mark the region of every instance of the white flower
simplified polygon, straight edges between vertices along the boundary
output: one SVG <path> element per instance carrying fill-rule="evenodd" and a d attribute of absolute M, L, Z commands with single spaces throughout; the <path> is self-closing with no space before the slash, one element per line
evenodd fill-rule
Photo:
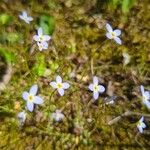
<path fill-rule="evenodd" d="M 56 77 L 56 82 L 54 81 L 50 82 L 50 84 L 55 90 L 56 88 L 58 92 L 62 97 L 64 94 L 64 90 L 69 88 L 71 86 L 66 82 L 63 83 L 62 80 L 63 79 L 59 76 Z"/>
<path fill-rule="evenodd" d="M 143 133 L 143 129 L 146 128 L 146 124 L 142 121 L 144 121 L 144 118 L 143 115 L 139 121 L 138 120 L 137 127 L 140 133 Z"/>
<path fill-rule="evenodd" d="M 144 86 L 142 84 L 140 87 L 142 95 L 142 100 L 144 105 L 145 104 L 150 110 L 150 92 L 149 91 L 145 91 L 144 88 Z"/>
<path fill-rule="evenodd" d="M 28 24 L 34 19 L 30 16 L 28 16 L 26 11 L 23 11 L 21 15 L 19 15 L 19 18 L 23 20 Z"/>
<path fill-rule="evenodd" d="M 64 118 L 64 114 L 60 112 L 62 111 L 60 110 L 56 110 L 53 114 L 52 112 L 52 117 L 55 121 L 59 122 L 60 121 Z"/>
<path fill-rule="evenodd" d="M 17 116 L 19 121 L 21 127 L 25 122 L 26 118 L 26 116 L 27 114 L 23 111 L 24 112 L 19 112 Z"/>
<path fill-rule="evenodd" d="M 110 25 L 110 24 L 107 23 L 106 26 L 106 28 L 108 32 L 106 33 L 106 37 L 109 39 L 114 39 L 116 42 L 117 43 L 121 45 L 122 43 L 121 39 L 117 36 L 120 36 L 121 34 L 121 30 L 118 29 L 114 30 L 112 28 Z"/>
<path fill-rule="evenodd" d="M 95 75 L 93 78 L 93 83 L 89 85 L 89 88 L 92 92 L 93 90 L 93 97 L 96 101 L 98 99 L 99 95 L 99 93 L 103 93 L 105 90 L 104 86 L 100 85 L 98 85 L 98 79 Z"/>
<path fill-rule="evenodd" d="M 43 35 L 43 31 L 41 27 L 39 29 L 38 27 L 37 35 L 34 35 L 33 38 L 35 41 L 40 42 L 46 42 L 50 40 L 52 38 L 48 35 Z"/>
<path fill-rule="evenodd" d="M 34 108 L 34 104 L 42 104 L 43 103 L 43 99 L 38 96 L 36 96 L 38 90 L 38 86 L 37 85 L 33 85 L 30 89 L 29 92 L 23 92 L 22 96 L 23 98 L 27 103 L 27 109 L 31 112 L 32 112 Z"/>
<path fill-rule="evenodd" d="M 41 51 L 44 49 L 48 49 L 48 43 L 46 42 L 37 42 L 37 44 L 39 48 L 40 52 Z"/>
<path fill-rule="evenodd" d="M 124 52 L 123 51 L 123 55 L 122 53 L 124 59 L 123 60 L 123 64 L 126 65 L 130 62 L 130 55 L 128 53 Z"/>

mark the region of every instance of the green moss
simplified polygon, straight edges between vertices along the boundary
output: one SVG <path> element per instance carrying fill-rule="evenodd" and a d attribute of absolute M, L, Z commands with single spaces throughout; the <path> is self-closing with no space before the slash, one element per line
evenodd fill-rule
<path fill-rule="evenodd" d="M 31 0 L 23 1 L 17 0 L 15 1 L 0 1 L 0 9 L 8 14 L 0 14 L 0 22 L 1 26 L 0 31 L 0 54 L 4 55 L 12 64 L 13 68 L 13 75 L 11 80 L 4 91 L 0 91 L 0 121 L 1 125 L 0 134 L 0 149 L 35 149 L 39 150 L 44 149 L 123 149 L 138 149 L 147 148 L 149 143 L 149 134 L 137 135 L 138 131 L 135 124 L 140 118 L 140 116 L 130 116 L 123 117 L 116 123 L 110 126 L 108 122 L 128 110 L 148 114 L 149 112 L 141 102 L 139 86 L 142 84 L 148 89 L 150 89 L 149 85 L 150 67 L 149 63 L 150 59 L 149 49 L 150 45 L 149 28 L 150 25 L 149 20 L 150 16 L 148 12 L 149 8 L 149 0 L 141 2 L 137 1 L 126 17 L 127 21 L 122 20 L 122 10 L 117 8 L 117 10 L 109 10 L 103 5 L 98 10 L 98 2 L 89 0 L 84 1 L 72 0 L 63 1 L 49 0 L 39 1 Z M 26 122 L 23 127 L 20 127 L 17 119 L 17 113 L 25 109 L 25 102 L 22 98 L 22 92 L 29 89 L 34 83 L 38 83 L 40 94 L 44 100 L 44 105 L 36 107 L 35 113 L 28 113 Z M 41 52 L 37 48 L 33 42 L 32 38 L 36 31 L 37 26 L 42 26 L 45 33 L 52 35 L 52 39 L 49 45 L 49 49 Z M 92 72 L 100 78 L 100 82 L 106 87 L 107 92 L 101 95 L 97 103 L 89 103 L 93 96 L 87 89 L 89 83 L 92 82 Z M 69 81 L 71 85 L 70 89 L 66 91 L 64 96 L 60 97 L 49 85 L 50 81 L 54 80 L 56 75 L 61 75 L 65 81 Z M 109 22 L 113 27 L 122 29 L 122 37 L 123 45 L 119 46 L 113 41 L 105 39 L 105 23 Z M 29 26 L 17 17 L 22 10 L 27 10 L 34 19 Z M 59 123 L 55 123 L 51 118 L 51 114 L 57 109 L 62 109 L 65 116 L 64 120 Z M 110 90 L 117 97 L 114 105 L 105 105 L 104 102 L 105 97 L 109 96 Z M 131 57 L 131 61 L 127 66 L 123 65 L 123 52 L 127 52 Z M 145 117 L 146 124 L 150 123 L 148 118 Z M 147 133 L 149 129 L 149 125 L 146 129 Z M 126 5 L 123 10 L 126 12 Z M 30 54 L 31 50 L 34 53 Z M 110 88 L 110 81 L 112 84 Z"/>

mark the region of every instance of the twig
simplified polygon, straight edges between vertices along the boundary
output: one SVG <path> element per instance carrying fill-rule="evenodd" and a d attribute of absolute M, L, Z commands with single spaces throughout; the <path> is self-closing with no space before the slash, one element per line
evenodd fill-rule
<path fill-rule="evenodd" d="M 134 115 L 139 116 L 150 117 L 150 114 L 145 114 L 136 112 L 126 111 L 126 112 L 119 116 L 108 122 L 108 125 L 111 125 L 118 122 L 121 118 L 122 120 L 122 117 Z"/>

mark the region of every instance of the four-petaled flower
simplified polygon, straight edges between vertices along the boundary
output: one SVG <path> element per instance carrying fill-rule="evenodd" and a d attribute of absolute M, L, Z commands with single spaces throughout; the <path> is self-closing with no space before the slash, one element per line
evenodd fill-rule
<path fill-rule="evenodd" d="M 93 83 L 89 85 L 89 89 L 92 91 L 93 91 L 93 97 L 96 101 L 98 99 L 99 95 L 99 93 L 103 93 L 105 91 L 105 87 L 101 85 L 98 85 L 98 79 L 95 75 L 93 78 Z"/>
<path fill-rule="evenodd" d="M 48 35 L 44 35 L 43 32 L 42 28 L 40 28 L 42 27 L 38 28 L 37 35 L 34 35 L 33 38 L 36 42 L 42 42 L 40 43 L 45 42 L 46 42 L 50 40 L 52 38 Z"/>
<path fill-rule="evenodd" d="M 43 103 L 43 99 L 38 96 L 36 96 L 38 90 L 38 86 L 37 85 L 33 85 L 30 89 L 29 92 L 23 92 L 22 96 L 23 98 L 27 103 L 27 109 L 31 112 L 32 112 L 34 108 L 34 104 L 42 104 Z"/>
<path fill-rule="evenodd" d="M 137 122 L 137 127 L 140 133 L 143 133 L 143 129 L 146 128 L 146 124 L 142 121 L 144 121 L 144 117 L 142 115 L 141 119 Z"/>
<path fill-rule="evenodd" d="M 26 11 L 23 11 L 21 15 L 19 15 L 19 18 L 23 20 L 28 24 L 34 19 L 30 16 L 28 16 Z"/>
<path fill-rule="evenodd" d="M 145 104 L 150 110 L 150 92 L 149 91 L 145 91 L 144 88 L 144 86 L 142 84 L 140 87 L 142 95 L 142 100 L 144 105 Z"/>
<path fill-rule="evenodd" d="M 52 117 L 55 121 L 59 122 L 60 121 L 64 118 L 64 114 L 60 111 L 62 110 L 56 110 L 53 114 L 52 112 Z"/>
<path fill-rule="evenodd" d="M 121 34 L 121 30 L 118 29 L 114 30 L 112 28 L 110 25 L 110 24 L 107 23 L 106 26 L 106 28 L 108 32 L 106 34 L 107 38 L 112 39 L 114 39 L 116 42 L 117 43 L 121 45 L 122 43 L 121 39 L 117 36 L 120 36 Z"/>
<path fill-rule="evenodd" d="M 63 79 L 59 76 L 56 77 L 56 82 L 54 81 L 50 82 L 50 84 L 55 90 L 56 88 L 58 92 L 62 97 L 64 94 L 64 90 L 69 88 L 71 86 L 66 82 L 63 83 L 62 80 Z"/>

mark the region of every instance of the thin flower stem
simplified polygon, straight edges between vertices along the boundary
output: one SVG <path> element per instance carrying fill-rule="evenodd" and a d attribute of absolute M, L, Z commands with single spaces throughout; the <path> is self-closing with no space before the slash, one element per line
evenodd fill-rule
<path fill-rule="evenodd" d="M 50 96 L 49 103 L 49 112 L 50 110 L 51 99 L 56 90 L 53 90 Z"/>

